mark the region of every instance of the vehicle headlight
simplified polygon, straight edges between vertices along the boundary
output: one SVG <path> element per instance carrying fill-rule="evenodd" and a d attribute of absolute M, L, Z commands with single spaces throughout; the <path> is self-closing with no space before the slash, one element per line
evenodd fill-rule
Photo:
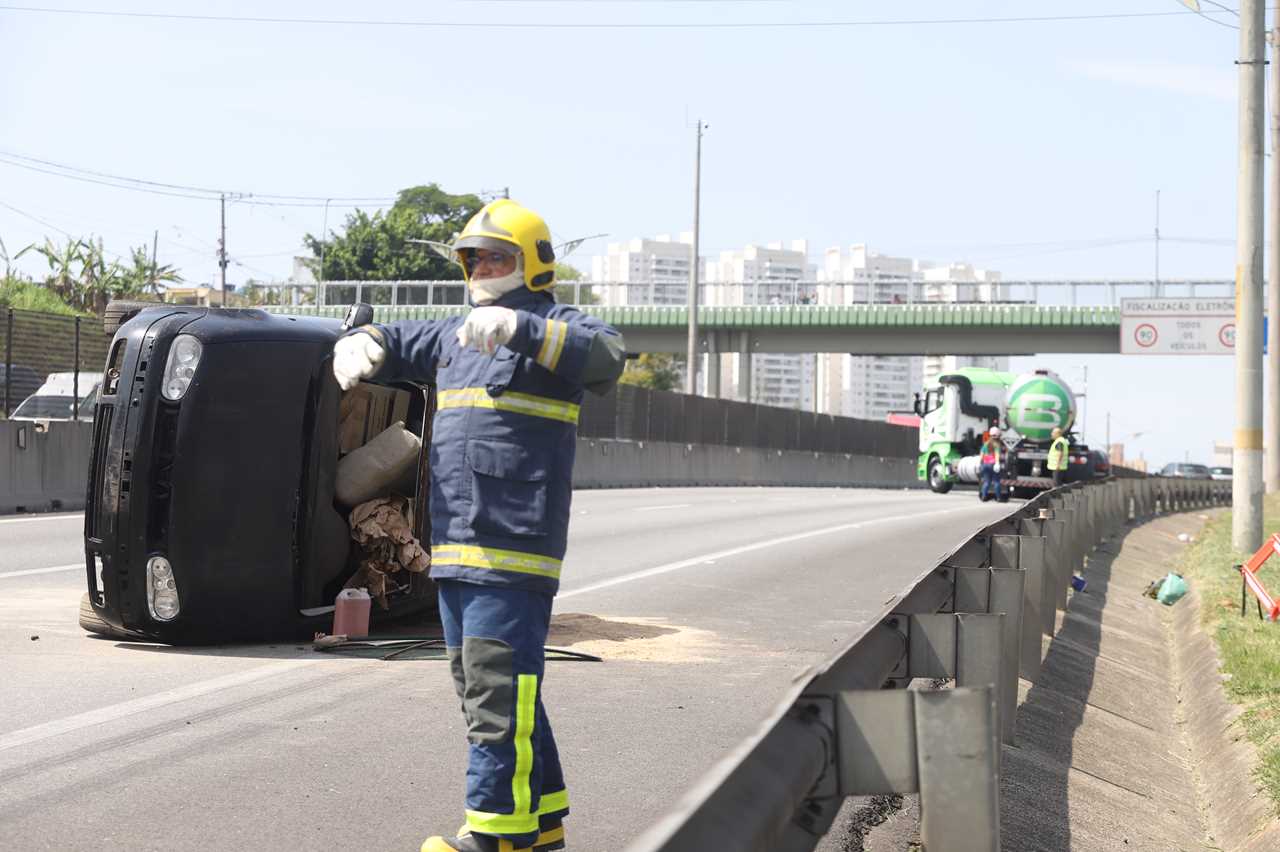
<path fill-rule="evenodd" d="M 158 621 L 170 621 L 178 615 L 180 607 L 175 578 L 169 561 L 164 556 L 154 556 L 149 559 L 146 565 L 147 601 L 151 616 Z"/>
<path fill-rule="evenodd" d="M 183 334 L 176 337 L 171 345 L 163 379 L 162 393 L 165 398 L 174 401 L 180 400 L 187 390 L 194 376 L 202 354 L 202 344 L 194 336 Z"/>

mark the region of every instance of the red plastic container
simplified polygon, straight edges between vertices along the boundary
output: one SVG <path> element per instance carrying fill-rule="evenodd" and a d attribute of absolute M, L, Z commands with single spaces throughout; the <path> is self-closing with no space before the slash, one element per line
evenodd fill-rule
<path fill-rule="evenodd" d="M 362 638 L 368 635 L 371 607 L 371 598 L 364 588 L 347 588 L 339 593 L 335 602 L 334 618 L 332 635 L 345 635 L 349 638 Z"/>

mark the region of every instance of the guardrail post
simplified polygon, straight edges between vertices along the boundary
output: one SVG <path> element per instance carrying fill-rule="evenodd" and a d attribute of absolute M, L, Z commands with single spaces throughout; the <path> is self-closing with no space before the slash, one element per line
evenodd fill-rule
<path fill-rule="evenodd" d="M 1054 520 L 1052 510 L 1042 510 L 1042 517 L 1023 519 L 1021 533 L 1029 542 L 1030 552 L 1023 550 L 1019 556 L 1024 560 L 1041 562 L 1040 572 L 1041 576 L 1039 602 L 1040 631 L 1045 635 L 1053 636 L 1056 625 L 1056 596 L 1060 578 L 1059 555 L 1050 536 L 1057 534 L 1056 525 L 1060 523 Z M 1038 544 L 1030 543 L 1030 539 L 1036 539 Z"/>
<path fill-rule="evenodd" d="M 991 687 L 959 688 L 948 690 L 896 692 L 842 692 L 837 699 L 836 724 L 841 784 L 847 795 L 875 793 L 920 793 L 921 841 L 928 852 L 999 852 L 999 757 L 995 692 Z"/>
<path fill-rule="evenodd" d="M 1018 675 L 1029 681 L 1035 681 L 1040 668 L 1042 647 L 1041 635 L 1043 622 L 1041 610 L 1044 585 L 1044 539 L 1035 537 L 1018 535 L 995 535 L 991 541 L 991 565 L 993 569 L 1017 570 L 1023 574 L 1023 594 L 1018 621 Z"/>
<path fill-rule="evenodd" d="M 1014 743 L 1021 642 L 1021 628 L 1025 573 L 1017 568 L 959 567 L 955 570 L 955 590 L 952 601 L 954 613 L 974 613 L 1005 614 L 1001 627 L 999 700 L 1001 741 L 1010 744 Z"/>

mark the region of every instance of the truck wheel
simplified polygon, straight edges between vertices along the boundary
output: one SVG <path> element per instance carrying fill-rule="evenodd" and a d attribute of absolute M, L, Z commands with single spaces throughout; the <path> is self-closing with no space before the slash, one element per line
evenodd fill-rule
<path fill-rule="evenodd" d="M 139 312 L 145 308 L 163 304 L 159 302 L 130 300 L 111 300 L 104 310 L 103 323 L 104 331 L 111 336 L 125 323 Z"/>
<path fill-rule="evenodd" d="M 81 597 L 79 611 L 79 625 L 87 632 L 103 636 L 107 638 L 122 640 L 129 640 L 134 638 L 130 633 L 119 629 L 102 620 L 93 609 L 88 593 L 84 593 Z"/>
<path fill-rule="evenodd" d="M 951 490 L 953 483 L 947 480 L 945 474 L 945 470 L 939 457 L 934 456 L 930 458 L 928 465 L 928 481 L 930 489 L 935 493 L 942 494 L 946 494 Z"/>

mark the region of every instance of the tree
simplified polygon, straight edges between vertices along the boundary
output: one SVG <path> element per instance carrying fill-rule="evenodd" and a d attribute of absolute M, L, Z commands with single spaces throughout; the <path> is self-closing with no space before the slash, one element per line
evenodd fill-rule
<path fill-rule="evenodd" d="M 445 192 L 434 183 L 401 190 L 391 210 L 370 213 L 359 209 L 347 215 L 341 235 L 304 236 L 304 242 L 314 257 L 307 263 L 317 278 L 325 281 L 348 280 L 455 280 L 462 278 L 462 270 L 427 246 L 410 240 L 422 240 L 449 243 L 483 205 L 483 200 L 475 194 L 454 195 Z"/>
<path fill-rule="evenodd" d="M 69 238 L 65 244 L 58 244 L 47 238 L 42 246 L 29 246 L 17 255 L 32 251 L 44 257 L 49 269 L 42 285 L 73 310 L 103 314 L 108 303 L 113 299 L 142 297 L 149 294 L 159 295 L 159 282 L 180 282 L 182 278 L 176 269 L 170 265 L 154 266 L 144 247 L 132 248 L 130 265 L 122 264 L 119 259 L 109 259 L 101 238 Z"/>
<path fill-rule="evenodd" d="M 634 360 L 629 360 L 619 381 L 624 384 L 629 384 L 656 390 L 672 391 L 680 389 L 682 382 L 682 362 L 676 355 L 668 353 L 644 353 Z"/>

